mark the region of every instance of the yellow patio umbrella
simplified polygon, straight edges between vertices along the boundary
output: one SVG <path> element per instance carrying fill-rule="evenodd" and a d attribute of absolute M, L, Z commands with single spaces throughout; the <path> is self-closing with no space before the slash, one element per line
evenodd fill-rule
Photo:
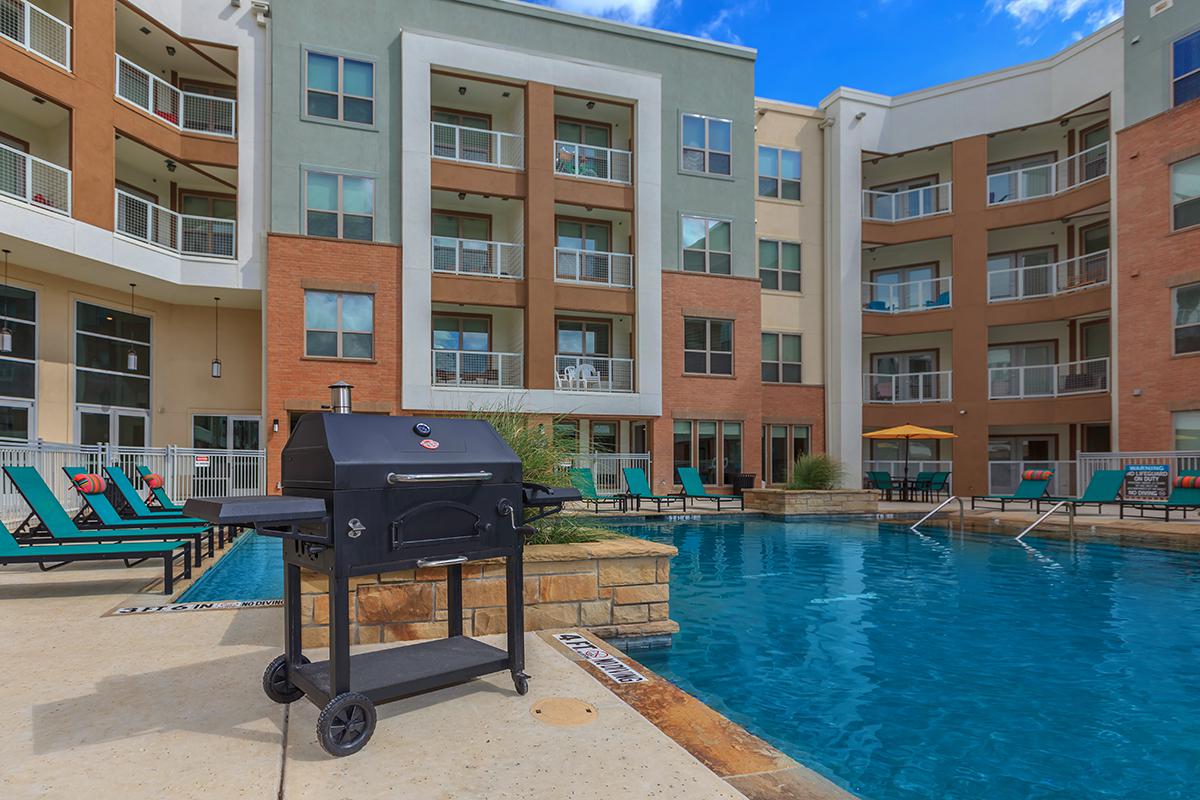
<path fill-rule="evenodd" d="M 903 479 L 907 481 L 907 474 L 909 459 L 909 442 L 913 439 L 949 439 L 958 438 L 954 433 L 908 424 L 904 424 L 863 434 L 863 438 L 882 440 L 904 440 L 905 446 Z"/>

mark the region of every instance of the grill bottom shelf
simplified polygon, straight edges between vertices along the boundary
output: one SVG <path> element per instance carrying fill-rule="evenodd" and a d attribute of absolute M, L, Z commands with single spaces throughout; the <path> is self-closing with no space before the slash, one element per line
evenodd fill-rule
<path fill-rule="evenodd" d="M 510 669 L 510 658 L 506 651 L 466 637 L 457 636 L 358 654 L 350 656 L 350 690 L 364 694 L 375 703 L 382 703 L 405 696 L 456 684 L 476 677 Z M 292 671 L 291 681 L 316 703 L 323 706 L 330 698 L 330 665 L 328 660 L 299 666 Z"/>

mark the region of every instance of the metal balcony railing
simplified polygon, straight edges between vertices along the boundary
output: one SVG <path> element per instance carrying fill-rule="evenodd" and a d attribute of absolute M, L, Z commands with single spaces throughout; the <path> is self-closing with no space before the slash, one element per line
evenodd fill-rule
<path fill-rule="evenodd" d="M 116 55 L 116 95 L 156 118 L 182 131 L 233 138 L 236 132 L 236 100 L 182 91 L 121 56 Z"/>
<path fill-rule="evenodd" d="M 1002 172 L 989 175 L 987 179 L 988 205 L 994 205 L 1023 201 L 1058 194 L 1107 176 L 1109 172 L 1108 143 L 1105 142 L 1053 163 Z"/>
<path fill-rule="evenodd" d="M 615 358 L 596 356 L 556 355 L 555 359 L 556 381 L 556 391 L 566 391 L 628 393 L 634 391 L 634 360 L 629 358 Z"/>
<path fill-rule="evenodd" d="M 66 215 L 71 214 L 72 174 L 70 170 L 4 145 L 0 143 L 0 193 L 36 207 Z"/>
<path fill-rule="evenodd" d="M 952 374 L 950 370 L 943 371 L 890 374 L 868 373 L 864 375 L 864 403 L 903 404 L 939 402 L 947 402 L 951 400 Z"/>
<path fill-rule="evenodd" d="M 628 151 L 555 140 L 554 145 L 555 173 L 562 175 L 625 184 L 632 184 L 632 153 Z"/>
<path fill-rule="evenodd" d="M 988 276 L 988 302 L 991 303 L 1059 295 L 1108 284 L 1110 279 L 1110 250 L 1104 250 L 1049 264 L 1033 265 L 989 271 Z"/>
<path fill-rule="evenodd" d="M 71 70 L 71 44 L 72 28 L 67 23 L 25 0 L 0 0 L 0 35 L 12 41 L 29 51 L 67 70 Z"/>
<path fill-rule="evenodd" d="M 952 185 L 950 181 L 934 185 L 893 192 L 873 190 L 863 190 L 863 217 L 868 220 L 875 221 L 897 222 L 950 213 L 952 209 Z"/>
<path fill-rule="evenodd" d="M 863 287 L 863 309 L 868 312 L 883 313 L 897 313 L 941 309 L 950 307 L 952 303 L 952 276 L 941 277 L 896 283 L 864 282 Z"/>
<path fill-rule="evenodd" d="M 633 256 L 629 254 L 608 252 L 590 251 L 569 248 L 555 247 L 555 281 L 629 288 L 633 286 Z"/>
<path fill-rule="evenodd" d="M 117 189 L 116 194 L 116 229 L 118 233 L 178 254 L 232 259 L 236 257 L 236 222 L 231 220 L 180 214 Z"/>
<path fill-rule="evenodd" d="M 1105 392 L 1109 389 L 1110 359 L 1106 357 L 1056 364 L 989 368 L 989 400 L 1054 397 Z"/>
<path fill-rule="evenodd" d="M 436 158 L 520 170 L 524 170 L 524 136 L 505 132 L 481 129 L 436 122 L 431 122 L 431 155 Z"/>
<path fill-rule="evenodd" d="M 432 268 L 434 272 L 519 279 L 523 277 L 524 248 L 520 244 L 435 236 L 431 240 Z"/>
<path fill-rule="evenodd" d="M 523 354 L 516 353 L 447 350 L 434 349 L 432 353 L 432 378 L 434 386 L 465 386 L 475 388 L 521 388 L 523 384 Z"/>

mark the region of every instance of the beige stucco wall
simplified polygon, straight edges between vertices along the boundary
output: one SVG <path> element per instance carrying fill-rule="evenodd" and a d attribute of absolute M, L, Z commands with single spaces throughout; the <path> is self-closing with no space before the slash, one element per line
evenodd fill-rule
<path fill-rule="evenodd" d="M 214 343 L 213 307 L 169 304 L 144 298 L 136 298 L 136 312 L 151 317 L 151 385 L 150 436 L 152 446 L 192 445 L 191 415 L 213 413 L 256 416 L 260 413 L 261 338 L 259 309 L 220 308 L 220 354 L 224 374 L 220 380 L 210 377 Z M 74 442 L 74 303 L 79 300 L 128 311 L 130 294 L 25 268 L 14 262 L 10 270 L 10 283 L 37 293 L 37 436 L 51 442 Z"/>
<path fill-rule="evenodd" d="M 756 198 L 756 237 L 801 243 L 801 292 L 762 291 L 762 331 L 802 334 L 803 379 L 805 384 L 824 384 L 824 347 L 823 298 L 825 277 L 822 209 L 823 187 L 823 137 L 818 125 L 824 116 L 818 110 L 808 107 L 756 98 L 756 144 L 800 150 L 802 154 L 801 201 Z"/>

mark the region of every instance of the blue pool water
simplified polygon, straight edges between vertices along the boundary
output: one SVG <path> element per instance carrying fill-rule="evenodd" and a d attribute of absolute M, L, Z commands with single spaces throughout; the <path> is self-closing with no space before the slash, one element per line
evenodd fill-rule
<path fill-rule="evenodd" d="M 853 523 L 744 521 L 623 526 L 623 531 L 679 547 L 671 573 L 671 616 L 682 625 L 671 649 L 637 651 L 636 658 L 716 709 L 856 794 L 872 800 L 919 798 L 1194 798 L 1200 796 L 1200 555 L 1096 544 L 1028 540 L 1028 549 L 1006 537 L 931 535 L 925 539 L 896 526 Z"/>
<path fill-rule="evenodd" d="M 232 600 L 262 600 L 283 598 L 283 568 L 280 539 L 261 536 L 253 532 L 246 532 L 239 536 L 228 552 L 178 597 L 177 602 Z"/>

